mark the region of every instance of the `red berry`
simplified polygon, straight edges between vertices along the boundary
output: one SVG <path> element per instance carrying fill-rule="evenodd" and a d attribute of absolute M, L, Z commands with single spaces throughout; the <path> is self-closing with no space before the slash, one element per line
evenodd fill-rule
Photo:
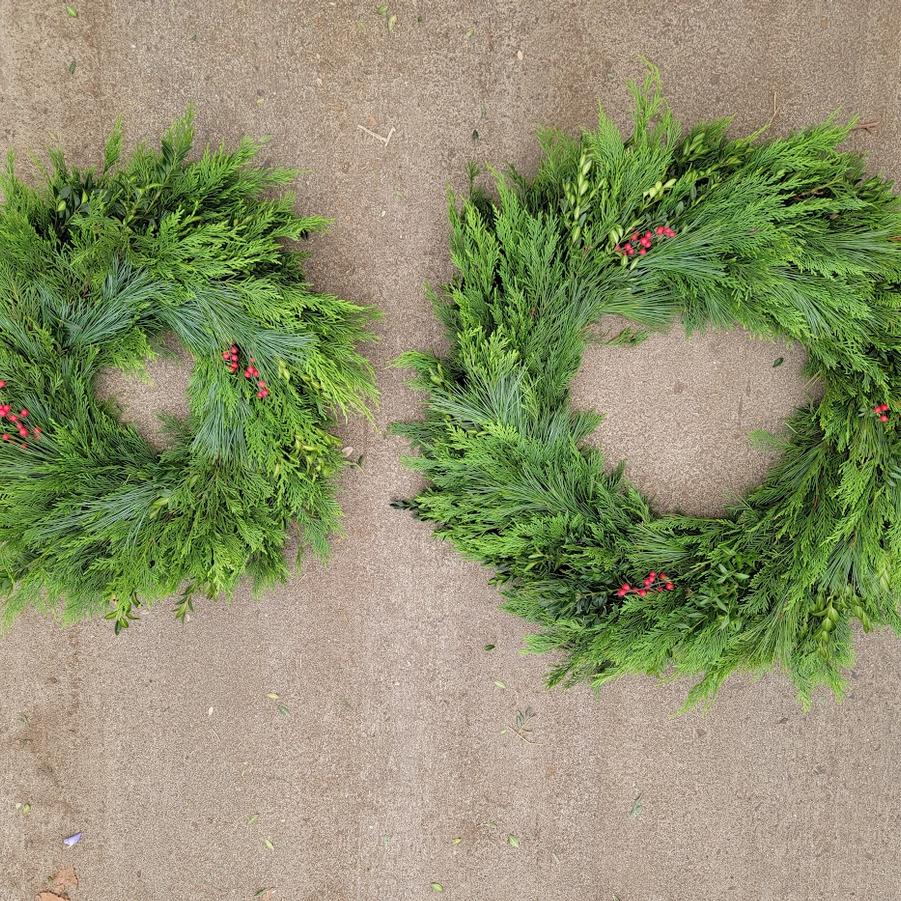
<path fill-rule="evenodd" d="M 637 594 L 642 597 L 646 596 L 647 592 L 646 589 L 642 588 L 637 590 Z"/>
<path fill-rule="evenodd" d="M 0 389 L 5 388 L 6 386 L 6 381 L 1 379 L 0 380 Z"/>
<path fill-rule="evenodd" d="M 646 247 L 641 247 L 638 252 L 640 256 L 641 255 L 646 255 L 647 251 Z"/>
<path fill-rule="evenodd" d="M 634 242 L 638 240 L 640 236 L 638 232 L 634 232 L 631 236 L 630 240 Z"/>
<path fill-rule="evenodd" d="M 652 581 L 657 578 L 657 573 L 654 571 L 650 571 L 648 575 L 648 576 Z"/>
<path fill-rule="evenodd" d="M 19 415 L 24 418 L 28 418 L 29 412 L 27 409 L 21 409 Z"/>
<path fill-rule="evenodd" d="M 657 226 L 655 230 L 656 235 L 661 235 L 665 234 L 665 228 L 662 226 Z"/>
<path fill-rule="evenodd" d="M 667 582 L 664 587 L 668 591 L 670 591 L 674 589 L 674 584 L 671 582 Z"/>
<path fill-rule="evenodd" d="M 884 414 L 883 414 L 879 416 L 880 421 L 883 422 L 887 422 L 890 418 Z"/>
<path fill-rule="evenodd" d="M 7 433 L 3 433 L 1 437 L 3 441 L 7 441 L 11 440 L 11 436 Z"/>
<path fill-rule="evenodd" d="M 663 581 L 667 581 L 668 577 L 666 573 L 662 572 L 658 574 L 659 579 Z"/>

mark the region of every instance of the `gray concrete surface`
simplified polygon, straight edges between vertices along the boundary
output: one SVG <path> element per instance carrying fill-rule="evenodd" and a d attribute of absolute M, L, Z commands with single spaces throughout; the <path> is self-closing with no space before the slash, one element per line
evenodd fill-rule
<path fill-rule="evenodd" d="M 54 138 L 79 161 L 97 160 L 103 135 L 119 114 L 132 139 L 155 136 L 189 102 L 197 103 L 203 138 L 233 140 L 244 132 L 272 134 L 267 159 L 310 169 L 299 185 L 300 206 L 335 217 L 334 229 L 314 242 L 311 273 L 318 285 L 382 307 L 381 342 L 371 350 L 385 399 L 374 424 L 349 422 L 345 436 L 367 459 L 343 484 L 346 530 L 327 567 L 312 563 L 262 600 L 202 604 L 185 627 L 160 606 L 117 639 L 104 622 L 64 629 L 33 616 L 21 621 L 0 644 L 0 899 L 31 899 L 63 865 L 73 865 L 81 881 L 71 901 L 166 901 L 270 898 L 274 901 L 398 901 L 440 896 L 468 901 L 698 901 L 702 899 L 897 899 L 901 894 L 898 850 L 901 644 L 886 634 L 865 637 L 843 706 L 824 699 L 803 716 L 781 676 L 729 684 L 712 712 L 674 717 L 686 686 L 632 678 L 594 698 L 587 690 L 547 693 L 541 684 L 546 662 L 519 654 L 524 625 L 500 613 L 486 574 L 386 504 L 417 484 L 398 462 L 404 444 L 385 435 L 389 421 L 417 413 L 419 400 L 389 362 L 405 348 L 440 346 L 441 337 L 421 287 L 447 278 L 445 185 L 462 187 L 468 159 L 534 165 L 533 131 L 543 122 L 574 128 L 591 121 L 598 98 L 621 120 L 629 109 L 623 82 L 640 72 L 642 53 L 661 66 L 674 108 L 686 120 L 735 112 L 738 127 L 751 128 L 771 117 L 775 92 L 778 132 L 842 107 L 880 124 L 852 140 L 881 170 L 898 176 L 901 9 L 896 2 L 736 3 L 444 2 L 389 0 L 393 32 L 369 2 L 77 2 L 77 19 L 50 0 L 1 0 L 0 107 L 3 141 L 24 155 Z M 611 413 L 597 437 L 663 506 L 705 511 L 760 477 L 767 460 L 747 451 L 746 430 L 779 421 L 804 394 L 799 356 L 731 332 L 684 341 L 663 335 L 634 350 L 592 348 L 578 381 L 577 401 Z M 126 411 L 167 403 L 164 391 L 112 380 Z M 537 712 L 530 744 L 508 730 L 519 708 Z M 61 841 L 76 830 L 85 837 L 70 850 Z M 361 127 L 392 138 L 384 146 Z"/>

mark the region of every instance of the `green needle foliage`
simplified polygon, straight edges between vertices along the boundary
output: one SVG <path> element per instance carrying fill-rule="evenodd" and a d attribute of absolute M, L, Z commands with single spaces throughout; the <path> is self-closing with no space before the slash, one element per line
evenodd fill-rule
<path fill-rule="evenodd" d="M 885 624 L 898 631 L 901 572 L 901 209 L 889 183 L 866 174 L 861 159 L 838 149 L 850 128 L 831 120 L 780 139 L 728 138 L 728 119 L 684 129 L 673 119 L 653 69 L 642 86 L 634 86 L 634 129 L 626 139 L 602 111 L 597 128 L 574 140 L 552 131 L 542 136 L 543 162 L 531 180 L 513 170 L 496 178 L 496 198 L 475 189 L 460 209 L 451 197 L 452 257 L 458 274 L 435 305 L 452 341 L 447 358 L 412 352 L 402 358 L 428 396 L 426 419 L 398 427 L 420 453 L 408 462 L 430 483 L 408 506 L 469 558 L 494 568 L 509 610 L 539 625 L 530 649 L 560 652 L 549 684 L 589 681 L 595 687 L 629 672 L 697 678 L 687 703 L 712 697 L 732 672 L 785 668 L 805 703 L 821 683 L 840 693 L 843 669 L 851 664 L 855 620 L 866 630 Z M 689 330 L 739 325 L 760 336 L 791 338 L 807 349 L 810 371 L 825 387 L 822 402 L 798 410 L 791 419 L 779 462 L 762 483 L 721 518 L 660 515 L 585 439 L 601 418 L 571 409 L 568 390 L 593 325 L 602 314 L 626 315 L 642 330 L 665 328 L 679 315 Z"/>
<path fill-rule="evenodd" d="M 101 170 L 70 168 L 56 152 L 40 189 L 29 187 L 15 176 L 12 157 L 3 177 L 0 223 L 0 411 L 9 408 L 0 428 L 8 437 L 0 442 L 0 599 L 6 624 L 23 608 L 60 609 L 66 621 L 101 613 L 123 628 L 139 605 L 182 591 L 177 613 L 184 617 L 196 592 L 211 596 L 231 592 L 245 571 L 258 589 L 286 576 L 284 545 L 292 521 L 298 523 L 302 544 L 323 555 L 339 517 L 334 480 L 346 463 L 332 431 L 335 413 L 364 412 L 376 396 L 370 366 L 354 349 L 367 334 L 373 311 L 313 290 L 303 277 L 301 253 L 291 244 L 326 226 L 324 218 L 296 215 L 293 195 L 277 193 L 295 173 L 253 164 L 260 145 L 244 138 L 236 150 L 208 149 L 192 161 L 193 126 L 190 112 L 167 132 L 158 151 L 142 146 L 120 166 L 121 129 L 110 136 Z M 134 429 L 118 421 L 114 407 L 94 397 L 93 383 L 101 367 L 140 369 L 153 354 L 151 342 L 163 333 L 174 333 L 196 360 L 189 386 L 190 418 L 172 423 L 173 445 L 157 454 Z"/>

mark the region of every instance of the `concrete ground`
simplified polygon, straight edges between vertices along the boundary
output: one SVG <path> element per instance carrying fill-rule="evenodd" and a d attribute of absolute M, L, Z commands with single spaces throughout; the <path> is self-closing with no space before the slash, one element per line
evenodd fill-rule
<path fill-rule="evenodd" d="M 81 882 L 67 891 L 72 901 L 422 900 L 434 896 L 473 901 L 689 901 L 715 899 L 896 899 L 901 895 L 898 851 L 901 643 L 888 634 L 867 636 L 841 707 L 824 698 L 804 716 L 783 676 L 730 683 L 708 715 L 673 716 L 687 687 L 637 678 L 610 687 L 596 700 L 587 689 L 547 693 L 542 681 L 548 661 L 519 654 L 525 626 L 500 612 L 487 576 L 387 502 L 414 491 L 417 481 L 398 461 L 405 445 L 385 433 L 390 421 L 416 414 L 420 401 L 389 362 L 404 348 L 440 346 L 442 337 L 421 289 L 449 277 L 444 188 L 463 185 L 467 160 L 535 164 L 535 127 L 547 122 L 573 129 L 591 122 L 598 98 L 622 121 L 628 110 L 625 79 L 641 74 L 640 54 L 660 65 L 675 110 L 685 121 L 735 112 L 738 128 L 750 129 L 774 115 L 778 133 L 842 108 L 878 125 L 852 137 L 880 171 L 901 175 L 901 9 L 896 2 L 635 2 L 390 0 L 384 15 L 368 2 L 173 3 L 160 0 L 74 0 L 76 18 L 57 0 L 1 0 L 0 114 L 3 142 L 25 155 L 55 140 L 78 162 L 97 161 L 103 136 L 121 114 L 135 138 L 152 138 L 191 101 L 197 104 L 203 139 L 234 141 L 241 133 L 270 134 L 269 161 L 309 168 L 299 185 L 300 207 L 334 216 L 333 230 L 312 244 L 311 274 L 317 285 L 381 307 L 380 342 L 371 349 L 384 399 L 374 425 L 352 420 L 344 434 L 366 461 L 342 482 L 346 529 L 327 567 L 313 563 L 259 602 L 203 603 L 184 627 L 161 605 L 117 639 L 103 621 L 65 629 L 36 617 L 24 618 L 0 644 L 0 899 L 31 899 L 68 865 Z M 768 461 L 747 449 L 747 430 L 777 423 L 805 393 L 799 354 L 731 332 L 684 340 L 662 335 L 635 349 L 593 349 L 577 384 L 577 401 L 611 412 L 598 436 L 613 457 L 627 456 L 633 478 L 663 506 L 710 512 L 760 476 Z M 111 383 L 127 413 L 141 420 L 166 405 L 165 392 L 120 379 Z M 536 713 L 527 741 L 509 728 L 526 707 Z M 79 830 L 84 838 L 70 849 L 61 840 Z"/>

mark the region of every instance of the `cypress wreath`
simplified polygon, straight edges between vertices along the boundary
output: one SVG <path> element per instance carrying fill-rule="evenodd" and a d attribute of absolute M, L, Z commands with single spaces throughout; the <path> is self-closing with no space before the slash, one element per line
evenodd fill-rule
<path fill-rule="evenodd" d="M 597 129 L 574 140 L 552 132 L 542 138 L 543 162 L 532 180 L 513 170 L 497 179 L 497 199 L 475 190 L 459 211 L 451 198 L 452 256 L 458 275 L 435 305 L 452 341 L 447 359 L 414 352 L 402 357 L 429 396 L 426 419 L 398 427 L 420 453 L 409 461 L 431 484 L 407 505 L 468 557 L 494 569 L 509 610 L 539 625 L 531 650 L 563 652 L 549 684 L 588 680 L 596 687 L 623 674 L 694 675 L 687 703 L 712 697 L 731 672 L 785 667 L 805 704 L 820 683 L 840 694 L 843 668 L 852 662 L 852 625 L 901 627 L 898 608 L 901 553 L 901 355 L 901 213 L 889 182 L 866 175 L 860 158 L 837 149 L 851 128 L 831 120 L 780 139 L 727 138 L 728 119 L 681 130 L 663 99 L 655 69 L 640 87 L 633 85 L 635 127 L 627 140 L 602 112 Z M 582 443 L 601 417 L 569 408 L 568 391 L 592 326 L 601 314 L 619 314 L 655 330 L 682 316 L 687 330 L 739 325 L 760 336 L 789 338 L 802 344 L 824 396 L 791 417 L 780 460 L 764 481 L 723 517 L 657 515 L 623 476 L 623 466 L 606 471 L 602 454 Z"/>
<path fill-rule="evenodd" d="M 0 209 L 0 469 L 0 595 L 6 622 L 26 606 L 63 610 L 66 620 L 102 613 L 122 629 L 140 605 L 182 590 L 176 613 L 183 618 L 198 591 L 210 596 L 231 591 L 246 571 L 258 589 L 287 574 L 283 545 L 292 520 L 298 523 L 302 544 L 323 555 L 339 515 L 334 478 L 346 463 L 332 429 L 334 411 L 365 411 L 375 394 L 370 367 L 354 348 L 367 334 L 371 311 L 311 289 L 302 276 L 302 255 L 288 244 L 324 227 L 325 219 L 295 215 L 292 196 L 272 194 L 295 174 L 253 164 L 260 145 L 245 138 L 234 152 L 208 149 L 196 160 L 187 160 L 194 139 L 190 113 L 168 130 L 157 153 L 141 145 L 126 165 L 118 166 L 122 135 L 118 126 L 107 143 L 101 171 L 68 168 L 60 153 L 53 153 L 45 187 L 32 190 L 14 175 L 12 159 L 2 180 L 5 201 Z M 195 359 L 189 385 L 190 417 L 169 422 L 174 443 L 158 453 L 133 428 L 119 421 L 113 408 L 94 397 L 93 383 L 101 367 L 141 369 L 161 335 L 172 332 Z"/>

